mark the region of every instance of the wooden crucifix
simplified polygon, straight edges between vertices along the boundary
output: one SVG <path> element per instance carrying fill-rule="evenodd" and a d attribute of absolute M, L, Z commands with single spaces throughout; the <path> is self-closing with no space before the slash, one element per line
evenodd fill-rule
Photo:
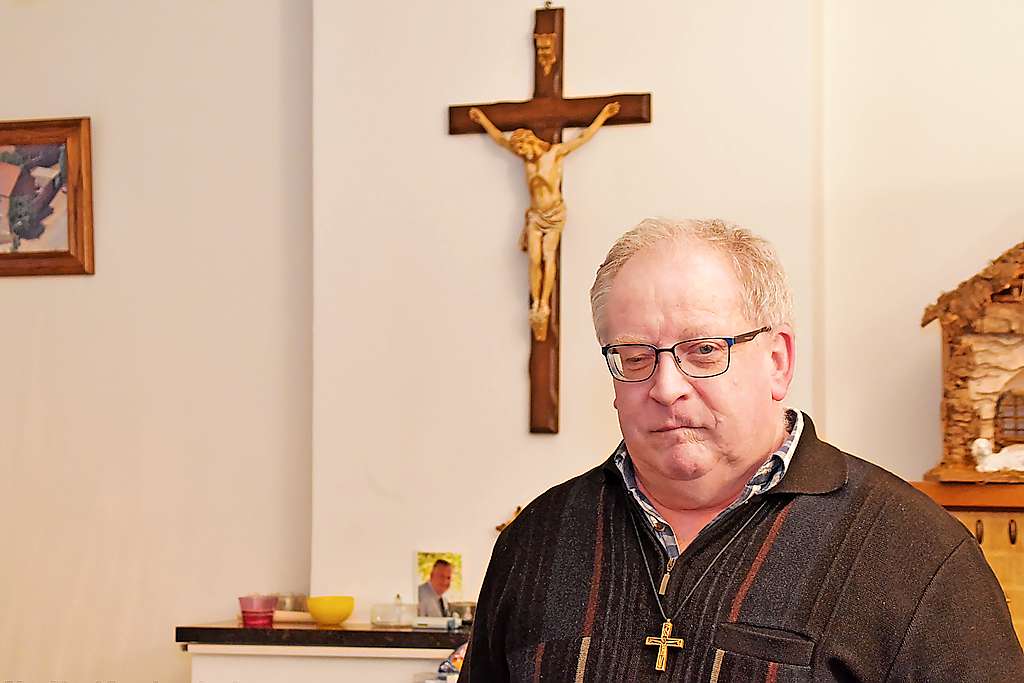
<path fill-rule="evenodd" d="M 561 234 L 566 214 L 561 192 L 562 158 L 589 140 L 600 126 L 651 122 L 651 97 L 649 93 L 566 99 L 562 97 L 564 18 L 564 8 L 551 8 L 549 3 L 536 11 L 534 39 L 534 97 L 528 101 L 449 106 L 449 134 L 488 133 L 496 142 L 524 159 L 531 198 L 519 246 L 530 255 L 530 305 L 531 349 L 530 364 L 531 394 L 530 431 L 534 433 L 557 433 L 559 429 L 559 298 Z M 579 137 L 566 143 L 560 143 L 564 127 L 587 127 Z M 500 131 L 515 131 L 507 140 Z"/>

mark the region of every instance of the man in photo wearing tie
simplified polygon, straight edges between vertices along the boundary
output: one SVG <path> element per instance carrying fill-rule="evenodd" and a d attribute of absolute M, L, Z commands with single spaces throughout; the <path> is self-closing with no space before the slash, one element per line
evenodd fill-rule
<path fill-rule="evenodd" d="M 453 568 L 451 563 L 443 559 L 437 559 L 433 565 L 429 579 L 418 587 L 418 616 L 439 617 L 449 617 L 449 608 L 447 600 L 443 596 L 451 586 Z"/>

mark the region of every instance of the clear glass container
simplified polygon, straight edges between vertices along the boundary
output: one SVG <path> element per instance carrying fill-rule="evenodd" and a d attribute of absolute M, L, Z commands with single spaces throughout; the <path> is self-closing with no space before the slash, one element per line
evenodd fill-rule
<path fill-rule="evenodd" d="M 371 606 L 370 620 L 372 625 L 377 626 L 410 626 L 413 622 L 416 616 L 417 610 L 417 605 L 401 603 L 399 599 L 394 602 L 388 603 L 375 604 Z"/>

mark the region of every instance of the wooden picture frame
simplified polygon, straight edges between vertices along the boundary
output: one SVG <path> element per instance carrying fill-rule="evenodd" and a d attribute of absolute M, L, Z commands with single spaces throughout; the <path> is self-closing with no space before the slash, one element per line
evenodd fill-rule
<path fill-rule="evenodd" d="M 0 122 L 0 276 L 94 274 L 90 118 L 66 118 Z"/>

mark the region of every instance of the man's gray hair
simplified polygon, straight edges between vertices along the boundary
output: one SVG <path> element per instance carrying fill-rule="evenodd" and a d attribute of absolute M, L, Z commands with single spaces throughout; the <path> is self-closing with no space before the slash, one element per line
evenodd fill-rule
<path fill-rule="evenodd" d="M 604 307 L 613 282 L 620 269 L 636 254 L 664 241 L 693 242 L 715 249 L 731 260 L 742 291 L 742 312 L 755 327 L 769 325 L 774 329 L 784 323 L 793 324 L 793 299 L 784 270 L 771 243 L 746 229 L 719 219 L 685 220 L 646 219 L 618 239 L 599 268 L 590 294 L 595 329 L 600 342 L 604 343 L 602 328 Z"/>

